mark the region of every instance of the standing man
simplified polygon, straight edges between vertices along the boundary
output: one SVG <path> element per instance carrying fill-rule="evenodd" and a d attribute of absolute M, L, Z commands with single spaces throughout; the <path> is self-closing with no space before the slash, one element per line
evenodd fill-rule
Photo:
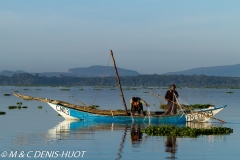
<path fill-rule="evenodd" d="M 170 89 L 166 92 L 165 99 L 168 103 L 167 105 L 167 109 L 164 114 L 165 115 L 169 115 L 170 113 L 175 114 L 177 113 L 177 105 L 173 103 L 176 102 L 176 98 L 178 98 L 178 96 L 179 96 L 177 91 L 175 90 L 176 86 L 174 84 L 172 85 L 171 85 Z"/>
<path fill-rule="evenodd" d="M 136 111 L 137 113 L 138 111 L 138 114 L 142 113 L 140 112 L 143 111 L 143 103 L 147 108 L 149 106 L 145 101 L 138 97 L 132 97 L 130 101 L 130 109 L 131 115 L 134 115 Z"/>

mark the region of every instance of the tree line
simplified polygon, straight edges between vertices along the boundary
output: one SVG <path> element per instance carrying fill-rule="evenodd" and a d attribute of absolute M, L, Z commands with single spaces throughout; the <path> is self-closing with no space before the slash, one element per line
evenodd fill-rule
<path fill-rule="evenodd" d="M 177 86 L 186 87 L 219 87 L 224 88 L 222 87 L 235 88 L 240 88 L 240 77 L 222 77 L 216 76 L 194 75 L 191 76 L 187 75 L 159 75 L 155 74 L 153 75 L 148 75 L 130 76 L 120 77 L 122 85 L 127 86 L 168 86 L 172 84 L 176 84 Z M 40 76 L 37 74 L 33 75 L 28 73 L 22 73 L 20 74 L 15 74 L 9 77 L 1 75 L 0 78 L 0 85 L 9 85 L 32 86 L 99 86 L 102 81 L 102 86 L 117 86 L 117 82 L 116 77 L 104 77 L 103 82 L 101 77 L 81 77 L 65 76 L 61 75 L 60 77 L 53 76 L 53 77 Z"/>

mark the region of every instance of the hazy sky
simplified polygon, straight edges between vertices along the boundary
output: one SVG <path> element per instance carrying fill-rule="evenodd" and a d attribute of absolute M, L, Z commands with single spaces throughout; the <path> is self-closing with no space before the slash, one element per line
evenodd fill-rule
<path fill-rule="evenodd" d="M 106 65 L 109 57 L 109 49 L 113 50 L 118 67 L 135 70 L 141 73 L 156 74 L 173 71 L 179 71 L 198 67 L 224 65 L 236 64 L 240 63 L 240 0 L 234 0 L 166 0 L 75 0 L 0 0 L 0 71 L 5 70 L 23 70 L 29 72 L 62 71 L 66 71 L 70 68 L 81 67 L 87 67 L 93 65 Z"/>

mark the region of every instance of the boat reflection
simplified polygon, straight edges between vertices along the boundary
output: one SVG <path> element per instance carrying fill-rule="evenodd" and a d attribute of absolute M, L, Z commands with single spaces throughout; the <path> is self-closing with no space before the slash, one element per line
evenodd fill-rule
<path fill-rule="evenodd" d="M 192 128 L 199 128 L 197 129 L 210 128 L 214 126 L 214 124 L 212 123 L 206 123 L 208 122 L 204 123 L 190 122 L 186 122 L 186 126 Z"/>
<path fill-rule="evenodd" d="M 48 131 L 48 137 L 53 140 L 67 139 L 70 138 L 71 134 L 78 132 L 78 134 L 86 135 L 87 134 L 92 134 L 96 131 L 105 130 L 130 130 L 131 132 L 131 139 L 133 143 L 140 140 L 142 136 L 141 129 L 141 128 L 149 126 L 149 124 L 139 123 L 113 123 L 100 123 L 94 122 L 76 121 L 64 120 L 56 126 Z"/>
<path fill-rule="evenodd" d="M 160 124 L 139 123 L 100 123 L 94 122 L 76 121 L 64 120 L 57 125 L 53 128 L 48 131 L 48 137 L 53 140 L 68 139 L 72 132 L 73 133 L 77 132 L 80 134 L 84 135 L 88 134 L 92 135 L 94 131 L 105 130 L 129 130 L 131 133 L 131 141 L 132 143 L 136 143 L 140 142 L 143 138 L 143 134 L 141 131 L 142 128 L 145 128 L 150 125 L 162 125 Z M 203 123 L 185 122 L 187 123 L 178 124 L 178 126 L 187 126 L 193 128 L 209 128 L 213 126 L 213 124 L 211 123 Z"/>
<path fill-rule="evenodd" d="M 78 121 L 74 121 L 64 120 L 64 121 L 60 123 L 56 126 L 48 131 L 48 138 L 52 140 L 57 140 L 72 139 L 76 140 L 77 139 L 85 139 L 83 140 L 90 139 L 94 139 L 94 133 L 98 132 L 99 131 L 114 131 L 118 130 L 123 133 L 122 134 L 119 148 L 117 154 L 117 158 L 115 159 L 121 159 L 124 147 L 126 144 L 126 139 L 130 139 L 131 146 L 134 148 L 137 148 L 150 137 L 141 132 L 141 129 L 148 127 L 150 125 L 162 125 L 160 124 L 128 123 L 100 123 L 92 122 Z M 165 141 L 162 145 L 165 146 L 165 151 L 167 154 L 167 159 L 176 159 L 176 155 L 178 146 L 178 142 L 180 139 L 180 137 L 170 136 L 166 136 Z M 193 128 L 209 128 L 213 126 L 215 124 L 209 123 L 200 123 L 186 122 L 188 123 L 178 124 L 178 126 L 187 126 Z M 209 136 L 211 141 L 217 137 L 211 136 Z"/>

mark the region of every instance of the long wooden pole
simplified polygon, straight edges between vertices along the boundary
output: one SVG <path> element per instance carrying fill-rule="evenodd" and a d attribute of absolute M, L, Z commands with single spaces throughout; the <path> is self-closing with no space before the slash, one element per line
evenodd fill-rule
<path fill-rule="evenodd" d="M 115 61 L 112 50 L 110 50 L 110 54 L 112 58 L 115 70 L 116 74 L 116 77 L 118 82 L 118 86 L 120 90 L 120 95 L 122 98 L 123 103 L 125 110 L 127 116 L 128 114 L 127 108 L 126 104 L 125 99 L 123 94 L 120 80 L 117 69 Z"/>
<path fill-rule="evenodd" d="M 203 114 L 202 112 L 195 111 L 192 109 L 190 109 L 179 104 L 175 102 L 170 100 L 170 102 L 171 102 L 178 105 L 183 108 L 187 110 L 190 110 L 194 112 L 202 115 L 208 118 L 210 118 L 220 121 L 222 123 L 226 123 L 226 122 L 217 118 Z M 163 97 L 155 93 L 149 92 L 151 94 L 157 97 L 165 99 L 165 97 Z"/>

